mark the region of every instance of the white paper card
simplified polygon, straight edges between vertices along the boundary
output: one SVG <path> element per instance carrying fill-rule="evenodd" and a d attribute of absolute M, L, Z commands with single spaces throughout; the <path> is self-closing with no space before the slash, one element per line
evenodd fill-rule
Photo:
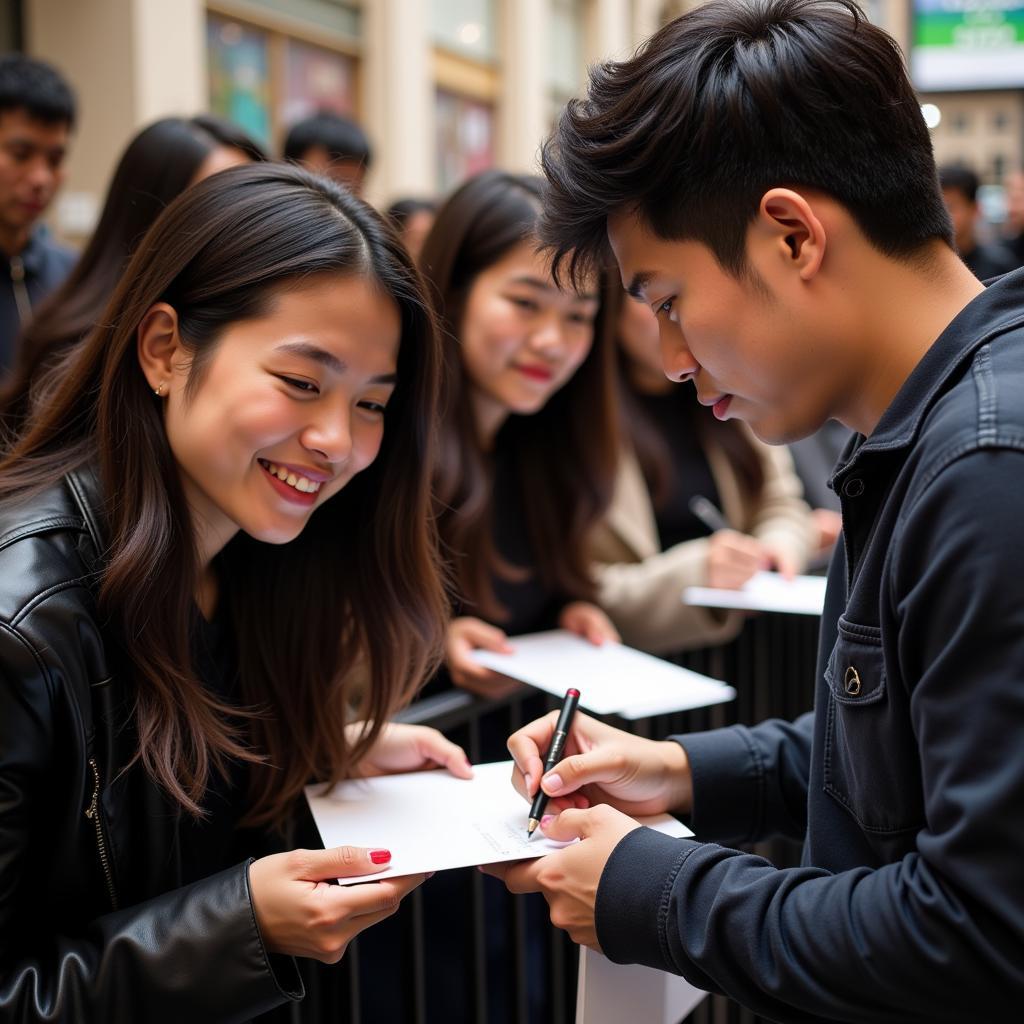
<path fill-rule="evenodd" d="M 736 590 L 699 587 L 689 587 L 684 590 L 682 598 L 684 603 L 697 606 L 821 616 L 824 606 L 827 581 L 825 577 L 813 576 L 797 576 L 792 580 L 787 580 L 778 573 L 770 572 L 759 572 L 753 576 L 743 588 Z"/>
<path fill-rule="evenodd" d="M 472 657 L 479 663 L 559 697 L 570 687 L 579 688 L 581 706 L 599 715 L 616 714 L 629 720 L 703 707 L 736 699 L 736 691 L 721 682 L 620 644 L 608 642 L 598 647 L 564 629 L 510 637 L 513 653 L 503 654 L 481 650 L 472 651 Z"/>
<path fill-rule="evenodd" d="M 676 1024 L 688 1015 L 708 994 L 692 986 L 683 977 L 654 970 L 644 966 L 614 964 L 601 954 L 581 947 L 578 979 L 576 1024 L 621 1024 L 625 1021 L 635 1021 L 647 1024 Z"/>
<path fill-rule="evenodd" d="M 325 795 L 323 785 L 306 787 L 305 793 L 325 847 L 348 845 L 391 850 L 392 859 L 385 872 L 340 879 L 343 884 L 484 864 L 535 858 L 567 845 L 548 840 L 538 831 L 527 841 L 528 806 L 511 785 L 513 761 L 474 765 L 474 779 L 460 780 L 442 769 L 343 782 Z M 669 814 L 637 820 L 666 834 L 682 838 L 693 834 Z"/>

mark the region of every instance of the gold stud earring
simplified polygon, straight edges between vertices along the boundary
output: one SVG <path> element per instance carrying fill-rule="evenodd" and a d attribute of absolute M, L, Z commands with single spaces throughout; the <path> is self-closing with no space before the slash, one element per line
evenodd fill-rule
<path fill-rule="evenodd" d="M 158 387 L 154 390 L 154 394 L 158 397 L 162 397 L 163 391 L 165 385 L 164 382 L 161 382 Z"/>

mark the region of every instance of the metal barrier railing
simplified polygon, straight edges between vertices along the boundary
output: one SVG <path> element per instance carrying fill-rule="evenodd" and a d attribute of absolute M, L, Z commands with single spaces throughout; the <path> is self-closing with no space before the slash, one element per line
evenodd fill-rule
<path fill-rule="evenodd" d="M 542 897 L 511 897 L 497 881 L 472 870 L 441 873 L 407 899 L 397 915 L 360 936 L 324 985 L 322 968 L 309 969 L 322 977 L 310 985 L 310 997 L 321 1003 L 318 1018 L 366 1024 L 567 1024 L 574 1021 L 578 951 L 567 935 L 550 926 Z M 728 682 L 738 690 L 736 702 L 633 722 L 608 717 L 610 723 L 653 738 L 739 723 L 752 724 L 770 717 L 792 718 L 810 709 L 813 699 L 818 620 L 802 616 L 762 615 L 749 619 L 738 639 L 723 647 L 684 653 L 673 660 L 687 667 Z M 504 737 L 558 702 L 533 690 L 499 701 L 487 701 L 457 689 L 419 700 L 398 716 L 402 721 L 433 725 L 464 746 L 473 761 L 501 759 Z M 688 1024 L 752 1024 L 760 1019 L 722 996 L 710 997 L 687 1018 Z M 799 863 L 799 845 L 785 840 L 773 840 L 755 849 L 781 867 Z"/>

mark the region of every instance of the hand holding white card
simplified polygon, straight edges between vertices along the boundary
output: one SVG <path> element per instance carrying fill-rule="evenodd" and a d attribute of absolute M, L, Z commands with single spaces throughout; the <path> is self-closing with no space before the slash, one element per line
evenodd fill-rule
<path fill-rule="evenodd" d="M 616 714 L 627 719 L 636 719 L 723 703 L 735 699 L 735 690 L 722 683 L 621 644 L 610 642 L 597 646 L 565 630 L 554 630 L 509 638 L 514 652 L 506 655 L 482 650 L 473 651 L 472 657 L 481 664 L 559 697 L 572 685 L 581 689 L 580 705 L 597 715 Z"/>
<path fill-rule="evenodd" d="M 775 572 L 758 572 L 741 588 L 736 590 L 701 587 L 689 587 L 684 590 L 682 598 L 684 603 L 696 606 L 820 616 L 823 611 L 827 581 L 825 577 L 811 576 L 797 576 L 790 581 Z"/>
<path fill-rule="evenodd" d="M 474 779 L 460 780 L 442 769 L 343 782 L 325 795 L 322 786 L 307 786 L 305 793 L 325 847 L 348 845 L 389 849 L 392 855 L 388 871 L 339 880 L 344 885 L 430 871 L 533 858 L 563 847 L 537 833 L 528 841 L 526 829 L 529 806 L 511 786 L 513 761 L 474 765 Z M 639 820 L 667 834 L 681 837 L 693 834 L 668 814 Z"/>

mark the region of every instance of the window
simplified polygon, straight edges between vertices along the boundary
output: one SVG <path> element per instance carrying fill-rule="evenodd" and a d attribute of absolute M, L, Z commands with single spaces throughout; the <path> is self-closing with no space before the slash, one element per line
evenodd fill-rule
<path fill-rule="evenodd" d="M 493 62 L 497 57 L 498 50 L 497 35 L 497 6 L 494 0 L 435 0 L 430 6 L 431 31 L 435 43 L 449 50 L 483 62 Z"/>
<path fill-rule="evenodd" d="M 207 24 L 208 64 L 211 111 L 232 121 L 260 142 L 268 145 L 271 141 L 271 101 L 269 85 L 269 34 L 259 29 L 210 13 Z"/>
<path fill-rule="evenodd" d="M 348 33 L 358 27 L 358 13 L 337 0 L 287 0 L 246 0 L 246 12 L 252 12 L 253 22 L 243 21 L 221 11 L 207 10 L 207 54 L 211 111 L 235 123 L 272 150 L 291 124 L 321 109 L 352 115 L 358 107 L 358 59 Z M 288 20 L 279 12 L 288 9 Z"/>
<path fill-rule="evenodd" d="M 493 106 L 485 102 L 456 94 L 439 88 L 436 94 L 436 128 L 437 178 L 440 191 L 446 192 L 474 174 L 494 166 L 495 131 Z"/>
<path fill-rule="evenodd" d="M 320 28 L 357 40 L 361 37 L 361 13 L 358 2 L 351 0 L 243 0 L 248 6 L 265 10 L 271 18 L 284 16 L 294 21 L 298 20 L 312 29 Z M 258 12 L 254 12 L 253 21 L 260 20 Z"/>
<path fill-rule="evenodd" d="M 354 114 L 356 106 L 355 86 L 356 72 L 356 61 L 351 57 L 291 38 L 286 39 L 284 88 L 279 105 L 279 121 L 285 128 L 318 110 L 328 110 L 341 114 Z"/>

